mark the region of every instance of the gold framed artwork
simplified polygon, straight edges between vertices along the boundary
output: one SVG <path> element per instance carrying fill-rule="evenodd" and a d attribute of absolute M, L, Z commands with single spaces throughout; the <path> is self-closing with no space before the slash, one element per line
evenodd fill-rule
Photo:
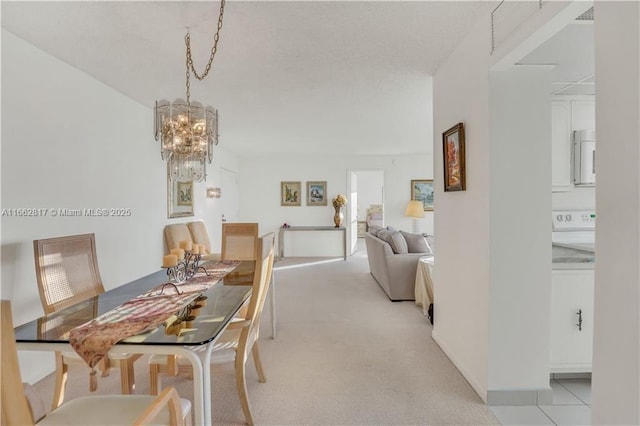
<path fill-rule="evenodd" d="M 301 181 L 281 181 L 281 206 L 301 206 Z"/>
<path fill-rule="evenodd" d="M 417 201 L 421 201 L 423 204 L 424 211 L 434 211 L 434 191 L 433 180 L 411 180 L 411 200 Z"/>
<path fill-rule="evenodd" d="M 458 123 L 443 133 L 443 151 L 444 173 L 444 191 L 448 192 L 453 191 L 462 191 L 466 189 L 465 166 L 465 136 L 463 123 Z"/>
<path fill-rule="evenodd" d="M 193 181 L 187 182 L 182 182 L 172 181 L 167 173 L 167 198 L 168 218 L 185 217 L 192 216 L 194 215 L 193 202 Z"/>
<path fill-rule="evenodd" d="M 327 206 L 327 198 L 326 193 L 327 185 L 326 181 L 307 181 L 307 199 L 306 206 Z"/>

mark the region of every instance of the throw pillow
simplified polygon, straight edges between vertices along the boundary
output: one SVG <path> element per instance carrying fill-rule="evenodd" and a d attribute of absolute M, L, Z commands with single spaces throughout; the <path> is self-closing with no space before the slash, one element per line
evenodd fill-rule
<path fill-rule="evenodd" d="M 402 235 L 405 239 L 407 244 L 409 253 L 426 253 L 430 254 L 431 250 L 426 240 L 422 235 L 409 233 L 404 231 L 400 231 Z"/>
<path fill-rule="evenodd" d="M 386 229 L 393 232 L 397 232 L 398 231 L 395 227 L 391 226 L 387 226 Z"/>
<path fill-rule="evenodd" d="M 408 248 L 407 243 L 403 235 L 397 231 L 389 232 L 388 237 L 388 241 L 391 246 L 394 253 L 397 254 L 404 254 L 408 253 Z"/>
<path fill-rule="evenodd" d="M 375 225 L 371 225 L 370 227 L 369 225 L 369 233 L 375 236 L 377 236 L 380 230 L 384 229 L 383 228 L 379 226 Z"/>

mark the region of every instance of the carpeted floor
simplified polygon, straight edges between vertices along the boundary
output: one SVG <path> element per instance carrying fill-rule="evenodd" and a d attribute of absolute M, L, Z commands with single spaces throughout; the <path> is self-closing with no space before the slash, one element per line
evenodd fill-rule
<path fill-rule="evenodd" d="M 277 340 L 271 339 L 269 309 L 266 305 L 261 328 L 261 354 L 267 377 L 267 383 L 259 383 L 251 360 L 248 366 L 248 390 L 256 424 L 279 425 L 466 425 L 499 424 L 494 416 L 431 338 L 431 327 L 421 310 L 412 302 L 391 302 L 370 275 L 365 252 L 363 248 L 347 261 L 314 263 L 314 259 L 306 259 L 295 268 L 296 261 L 289 259 L 276 265 L 283 268 L 276 271 Z M 213 374 L 213 423 L 224 425 L 245 424 L 236 391 L 233 369 Z M 85 367 L 71 369 L 66 399 L 87 394 L 87 377 Z M 136 361 L 136 393 L 147 393 L 149 389 L 146 358 Z M 100 379 L 99 393 L 119 393 L 119 371 L 114 369 L 109 377 Z M 175 386 L 182 397 L 192 398 L 191 382 L 183 378 L 164 378 L 163 384 Z M 49 376 L 36 384 L 48 405 L 54 377 Z"/>

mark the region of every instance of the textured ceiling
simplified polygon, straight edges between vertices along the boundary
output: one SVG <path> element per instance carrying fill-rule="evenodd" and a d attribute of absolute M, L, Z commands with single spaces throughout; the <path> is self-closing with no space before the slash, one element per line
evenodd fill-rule
<path fill-rule="evenodd" d="M 432 135 L 429 76 L 452 51 L 478 19 L 486 19 L 497 2 L 478 1 L 344 2 L 231 1 L 227 3 L 218 54 L 211 73 L 204 82 L 192 81 L 192 99 L 219 107 L 221 144 L 237 154 L 279 152 L 302 153 L 337 152 L 343 153 L 400 154 L 432 151 L 427 139 Z M 2 1 L 2 28 L 151 108 L 156 99 L 184 97 L 185 27 L 190 26 L 195 65 L 200 71 L 208 59 L 220 3 L 207 1 L 155 2 L 20 2 Z"/>

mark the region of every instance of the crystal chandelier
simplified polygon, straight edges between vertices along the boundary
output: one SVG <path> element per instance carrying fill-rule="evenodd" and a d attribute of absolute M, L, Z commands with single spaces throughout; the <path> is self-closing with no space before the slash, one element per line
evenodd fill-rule
<path fill-rule="evenodd" d="M 192 59 L 190 37 L 188 29 L 185 37 L 186 51 L 186 100 L 180 99 L 170 102 L 166 100 L 156 101 L 154 115 L 154 132 L 156 141 L 160 141 L 161 155 L 162 159 L 167 161 L 169 178 L 173 181 L 184 182 L 194 181 L 200 182 L 206 179 L 206 164 L 213 161 L 213 146 L 218 144 L 218 111 L 213 107 L 190 101 L 190 72 L 199 80 L 203 80 L 210 71 L 217 48 L 224 12 L 225 0 L 221 1 L 218 23 L 209 60 L 202 75 L 195 70 Z"/>

